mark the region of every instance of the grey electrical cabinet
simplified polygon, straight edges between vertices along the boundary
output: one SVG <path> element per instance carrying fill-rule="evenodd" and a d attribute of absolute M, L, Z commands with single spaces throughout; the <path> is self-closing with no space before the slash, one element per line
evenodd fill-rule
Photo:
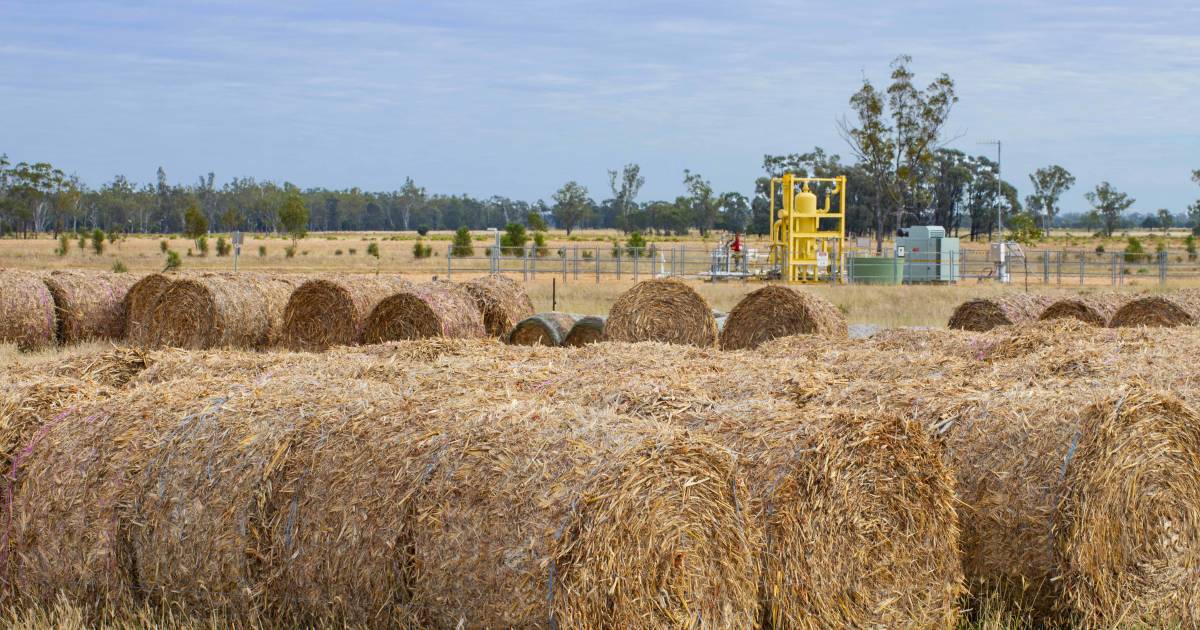
<path fill-rule="evenodd" d="M 946 237 L 944 228 L 940 226 L 914 226 L 901 231 L 896 238 L 896 254 L 905 258 L 904 281 L 910 283 L 953 283 L 959 280 L 960 243 L 958 238 Z"/>

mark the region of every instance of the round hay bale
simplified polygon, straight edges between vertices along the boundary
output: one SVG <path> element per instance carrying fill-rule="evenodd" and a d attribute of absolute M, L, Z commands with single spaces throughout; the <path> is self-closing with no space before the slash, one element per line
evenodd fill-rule
<path fill-rule="evenodd" d="M 778 285 L 770 285 L 752 292 L 744 297 L 729 314 L 720 334 L 720 347 L 724 350 L 750 349 L 775 338 L 799 334 L 812 334 L 843 338 L 847 336 L 847 324 L 844 316 L 833 304 L 824 299 L 809 293 Z"/>
<path fill-rule="evenodd" d="M 596 316 L 584 316 L 575 321 L 562 343 L 563 347 L 580 347 L 602 341 L 605 322 L 605 318 Z"/>
<path fill-rule="evenodd" d="M 1096 327 L 1107 327 L 1119 308 L 1131 299 L 1130 295 L 1110 293 L 1109 294 L 1080 295 L 1057 299 L 1044 309 L 1038 319 L 1042 320 L 1065 319 L 1075 319 Z"/>
<path fill-rule="evenodd" d="M 948 328 L 980 332 L 985 332 L 997 327 L 1035 320 L 1050 303 L 1051 297 L 1043 295 L 1022 293 L 1010 293 L 998 298 L 981 298 L 969 300 L 959 305 L 954 311 L 948 322 Z"/>
<path fill-rule="evenodd" d="M 1200 498 L 1200 415 L 1172 396 L 1136 388 L 1123 395 L 1097 404 L 1085 411 L 1076 449 L 1067 452 L 1054 529 L 1057 555 L 1062 559 L 1063 588 L 1083 627 L 1187 627 L 1200 618 Z"/>
<path fill-rule="evenodd" d="M 523 286 L 506 276 L 495 274 L 474 279 L 461 285 L 471 295 L 482 314 L 485 328 L 489 336 L 501 338 L 507 335 L 519 322 L 535 314 L 532 301 Z"/>
<path fill-rule="evenodd" d="M 56 335 L 60 343 L 68 344 L 92 340 L 120 339 L 124 333 L 125 321 L 124 299 L 130 287 L 139 280 L 139 276 L 127 273 L 68 271 L 54 271 L 42 277 L 54 301 L 56 318 Z"/>
<path fill-rule="evenodd" d="M 205 275 L 173 281 L 162 294 L 155 307 L 147 334 L 154 345 L 191 349 L 203 349 L 225 347 L 258 349 L 271 346 L 277 341 L 281 327 L 283 312 L 297 279 L 263 274 L 205 274 Z"/>
<path fill-rule="evenodd" d="M 565 339 L 577 321 L 578 316 L 570 314 L 556 312 L 536 314 L 521 321 L 512 329 L 507 338 L 507 344 L 527 346 L 538 345 L 557 347 L 562 346 Z"/>
<path fill-rule="evenodd" d="M 411 283 L 398 276 L 345 275 L 310 280 L 300 285 L 291 295 L 284 311 L 282 335 L 282 345 L 293 350 L 322 351 L 332 346 L 358 344 L 362 342 L 366 319 L 375 307 L 385 298 L 412 287 Z"/>
<path fill-rule="evenodd" d="M 1200 290 L 1190 289 L 1161 294 L 1145 296 L 1130 300 L 1118 308 L 1110 321 L 1110 327 L 1132 327 L 1136 326 L 1163 327 L 1193 326 L 1200 322 Z"/>
<path fill-rule="evenodd" d="M 124 338 L 131 343 L 142 345 L 147 345 L 151 342 L 148 333 L 151 319 L 159 298 L 176 277 L 163 273 L 151 273 L 139 280 L 130 287 L 125 296 L 124 303 L 126 318 L 124 333 Z"/>
<path fill-rule="evenodd" d="M 54 345 L 55 341 L 55 302 L 47 286 L 38 274 L 14 270 L 0 270 L 0 343 L 14 343 L 20 351 L 30 351 Z"/>
<path fill-rule="evenodd" d="M 653 341 L 707 347 L 715 346 L 717 338 L 716 322 L 711 310 L 702 296 L 684 282 L 673 279 L 653 279 L 640 282 L 619 296 L 612 306 L 604 329 L 604 340 L 624 342 Z"/>
<path fill-rule="evenodd" d="M 364 327 L 363 342 L 369 344 L 400 340 L 408 340 L 438 337 L 462 339 L 486 337 L 481 313 L 468 293 L 458 285 L 445 282 L 428 282 L 404 289 L 380 301 L 367 317 Z"/>

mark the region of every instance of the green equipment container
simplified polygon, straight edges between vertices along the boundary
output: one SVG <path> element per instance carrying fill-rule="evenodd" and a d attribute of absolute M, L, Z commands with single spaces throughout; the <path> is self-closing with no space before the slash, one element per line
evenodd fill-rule
<path fill-rule="evenodd" d="M 856 284 L 873 284 L 896 285 L 903 283 L 904 279 L 905 262 L 904 258 L 884 257 L 866 257 L 854 256 L 847 259 L 850 282 Z"/>

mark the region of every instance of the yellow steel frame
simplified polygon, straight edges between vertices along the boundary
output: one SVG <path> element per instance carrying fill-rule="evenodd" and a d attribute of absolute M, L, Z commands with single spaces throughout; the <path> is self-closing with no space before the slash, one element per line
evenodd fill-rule
<path fill-rule="evenodd" d="M 845 246 L 845 201 L 846 177 L 816 178 L 796 177 L 789 173 L 780 178 L 772 178 L 770 189 L 770 206 L 773 214 L 772 231 L 771 262 L 780 268 L 781 279 L 789 283 L 805 283 L 828 282 L 836 278 L 843 267 Z M 810 189 L 810 185 L 824 185 L 825 203 L 823 208 L 818 208 L 815 195 Z M 783 202 L 776 208 L 776 191 L 778 185 Z M 837 211 L 832 211 L 832 198 L 837 195 Z M 819 260 L 821 254 L 825 256 L 826 265 L 822 267 Z M 834 222 L 837 227 L 831 230 L 829 224 Z M 802 186 L 802 190 L 797 193 L 796 186 Z M 826 223 L 823 230 L 822 221 Z"/>

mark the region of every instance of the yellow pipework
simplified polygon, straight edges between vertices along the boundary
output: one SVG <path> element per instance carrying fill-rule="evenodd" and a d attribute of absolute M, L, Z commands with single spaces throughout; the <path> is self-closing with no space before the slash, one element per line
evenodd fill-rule
<path fill-rule="evenodd" d="M 844 257 L 845 229 L 845 177 L 827 178 L 802 178 L 788 173 L 779 178 L 773 178 L 770 183 L 769 198 L 773 216 L 772 226 L 771 262 L 779 267 L 782 279 L 788 282 L 826 282 L 840 274 Z M 812 188 L 813 184 L 827 184 L 823 207 L 818 208 L 818 199 Z M 778 209 L 775 200 L 777 184 L 782 194 L 782 201 Z M 833 195 L 838 195 L 838 211 L 834 211 Z M 796 192 L 796 186 L 800 184 L 800 191 Z M 822 229 L 823 220 L 827 229 Z"/>

